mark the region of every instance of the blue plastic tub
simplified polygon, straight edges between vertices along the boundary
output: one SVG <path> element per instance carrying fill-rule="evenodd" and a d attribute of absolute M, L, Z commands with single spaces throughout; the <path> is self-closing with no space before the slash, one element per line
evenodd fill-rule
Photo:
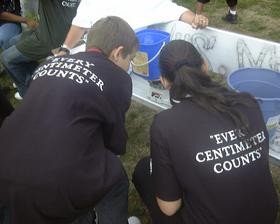
<path fill-rule="evenodd" d="M 270 135 L 270 139 L 274 135 L 277 124 L 280 125 L 280 73 L 272 70 L 259 68 L 242 68 L 244 69 L 239 69 L 233 72 L 228 76 L 227 83 L 230 88 L 236 90 L 240 92 L 248 92 L 254 96 L 258 99 L 259 104 Z"/>
<path fill-rule="evenodd" d="M 158 56 L 161 50 L 170 40 L 170 34 L 166 32 L 158 30 L 150 29 L 145 29 L 136 33 L 139 40 L 139 49 L 134 60 L 132 64 L 132 68 L 134 73 L 148 80 L 159 80 L 159 76 L 160 74 L 158 64 Z"/>

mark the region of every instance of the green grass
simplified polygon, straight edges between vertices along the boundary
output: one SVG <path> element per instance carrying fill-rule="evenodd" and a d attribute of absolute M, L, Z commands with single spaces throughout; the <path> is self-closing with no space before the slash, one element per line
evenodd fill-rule
<path fill-rule="evenodd" d="M 223 16 L 227 13 L 228 8 L 225 0 L 211 0 L 210 3 L 206 4 L 204 8 L 204 14 L 208 16 L 209 20 L 209 25 L 218 28 L 253 36 L 260 38 L 274 41 L 279 42 L 280 38 L 280 28 L 279 24 L 280 16 L 280 4 L 278 0 L 245 0 L 239 1 L 237 9 L 239 17 L 239 23 L 234 25 L 228 24 L 222 21 L 221 18 Z M 194 11 L 195 9 L 196 0 L 177 0 L 176 2 L 189 8 Z"/>
<path fill-rule="evenodd" d="M 155 111 L 151 110 L 146 107 L 139 104 L 133 102 L 126 117 L 127 120 L 126 125 L 128 132 L 129 140 L 127 146 L 127 153 L 121 158 L 123 162 L 127 172 L 131 181 L 131 175 L 137 162 L 142 158 L 149 155 L 149 129 L 153 118 L 156 113 Z M 148 214 L 137 193 L 132 183 L 131 183 L 130 187 L 129 198 L 129 211 L 130 215 L 135 215 L 141 218 L 142 223 L 149 223 L 149 219 Z"/>
<path fill-rule="evenodd" d="M 205 6 L 204 14 L 209 16 L 210 26 L 222 29 L 249 35 L 264 39 L 280 42 L 280 5 L 279 0 L 245 0 L 239 1 L 238 9 L 239 19 L 240 17 L 239 23 L 235 25 L 231 25 L 223 22 L 221 18 L 227 11 L 227 6 L 225 0 L 213 0 Z M 126 155 L 121 157 L 129 177 L 130 178 L 136 164 L 140 159 L 149 154 L 149 129 L 153 118 L 156 112 L 137 103 L 133 102 L 127 114 L 127 120 L 126 125 L 129 136 Z M 147 212 L 132 184 L 130 185 L 129 202 L 129 214 L 139 216 L 143 224 L 151 223 Z M 14 105 L 17 106 L 19 102 L 12 97 L 15 91 L 11 86 L 11 82 L 6 74 L 0 77 L 0 84 L 7 89 L 8 95 Z M 271 164 L 271 169 L 276 189 L 280 196 L 280 169 L 278 166 Z M 187 7 L 193 10 L 195 9 L 196 0 L 177 0 L 178 3 Z M 280 216 L 276 223 L 280 224 Z"/>

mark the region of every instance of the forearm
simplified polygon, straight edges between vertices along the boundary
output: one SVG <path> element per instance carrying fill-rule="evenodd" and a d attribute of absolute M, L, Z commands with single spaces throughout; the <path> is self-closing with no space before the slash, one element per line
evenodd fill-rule
<path fill-rule="evenodd" d="M 195 14 L 191 11 L 190 10 L 185 12 L 180 16 L 179 20 L 183 22 L 187 23 L 191 25 L 193 20 L 194 20 Z"/>
<path fill-rule="evenodd" d="M 175 201 L 165 201 L 157 197 L 156 196 L 156 200 L 160 209 L 165 215 L 170 216 L 174 215 L 180 208 L 182 204 L 182 199 L 179 199 Z"/>
<path fill-rule="evenodd" d="M 0 13 L 0 20 L 3 20 L 8 22 L 12 22 L 23 23 L 27 25 L 27 27 L 32 28 L 36 28 L 38 25 L 37 21 L 24 17 L 20 16 L 7 12 L 4 12 Z"/>
<path fill-rule="evenodd" d="M 25 23 L 27 23 L 27 18 L 20 16 L 7 12 L 2 12 L 0 15 L 0 20 L 3 20 L 9 22 Z"/>
<path fill-rule="evenodd" d="M 191 11 L 185 11 L 180 17 L 180 21 L 190 24 L 192 27 L 196 29 L 201 28 L 205 28 L 208 24 L 208 18 L 204 16 L 199 14 L 195 14 Z"/>
<path fill-rule="evenodd" d="M 65 45 L 70 49 L 74 47 L 81 39 L 83 35 L 87 30 L 87 28 L 80 27 L 78 26 L 72 25 L 70 29 L 64 42 L 64 46 Z"/>

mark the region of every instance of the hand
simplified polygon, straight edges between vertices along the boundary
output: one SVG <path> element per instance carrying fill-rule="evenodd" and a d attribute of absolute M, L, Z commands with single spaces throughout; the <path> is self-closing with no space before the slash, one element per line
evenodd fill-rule
<path fill-rule="evenodd" d="M 55 53 L 54 52 L 54 56 L 63 56 L 68 54 L 64 51 L 59 51 Z"/>
<path fill-rule="evenodd" d="M 200 14 L 196 14 L 193 19 L 192 22 L 192 24 L 191 24 L 193 28 L 197 29 L 200 28 L 205 28 L 208 24 L 208 18 Z"/>
<path fill-rule="evenodd" d="M 37 27 L 38 26 L 38 22 L 34 20 L 30 19 L 27 19 L 26 22 L 27 27 L 32 29 Z"/>

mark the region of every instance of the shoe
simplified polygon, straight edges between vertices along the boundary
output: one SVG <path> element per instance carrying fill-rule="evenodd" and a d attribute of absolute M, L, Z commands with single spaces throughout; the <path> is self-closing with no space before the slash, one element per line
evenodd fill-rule
<path fill-rule="evenodd" d="M 222 20 L 224 20 L 226 22 L 233 24 L 237 24 L 238 22 L 238 17 L 237 12 L 235 15 L 231 13 L 230 12 L 229 10 L 228 12 L 223 18 L 222 16 Z"/>
<path fill-rule="evenodd" d="M 21 100 L 24 99 L 20 96 L 19 92 L 16 92 L 14 96 L 16 100 L 17 98 L 17 100 Z"/>
<path fill-rule="evenodd" d="M 128 218 L 128 224 L 141 224 L 141 222 L 138 217 L 134 216 L 132 216 Z"/>
<path fill-rule="evenodd" d="M 15 90 L 17 87 L 15 83 L 12 84 L 12 85 Z"/>

